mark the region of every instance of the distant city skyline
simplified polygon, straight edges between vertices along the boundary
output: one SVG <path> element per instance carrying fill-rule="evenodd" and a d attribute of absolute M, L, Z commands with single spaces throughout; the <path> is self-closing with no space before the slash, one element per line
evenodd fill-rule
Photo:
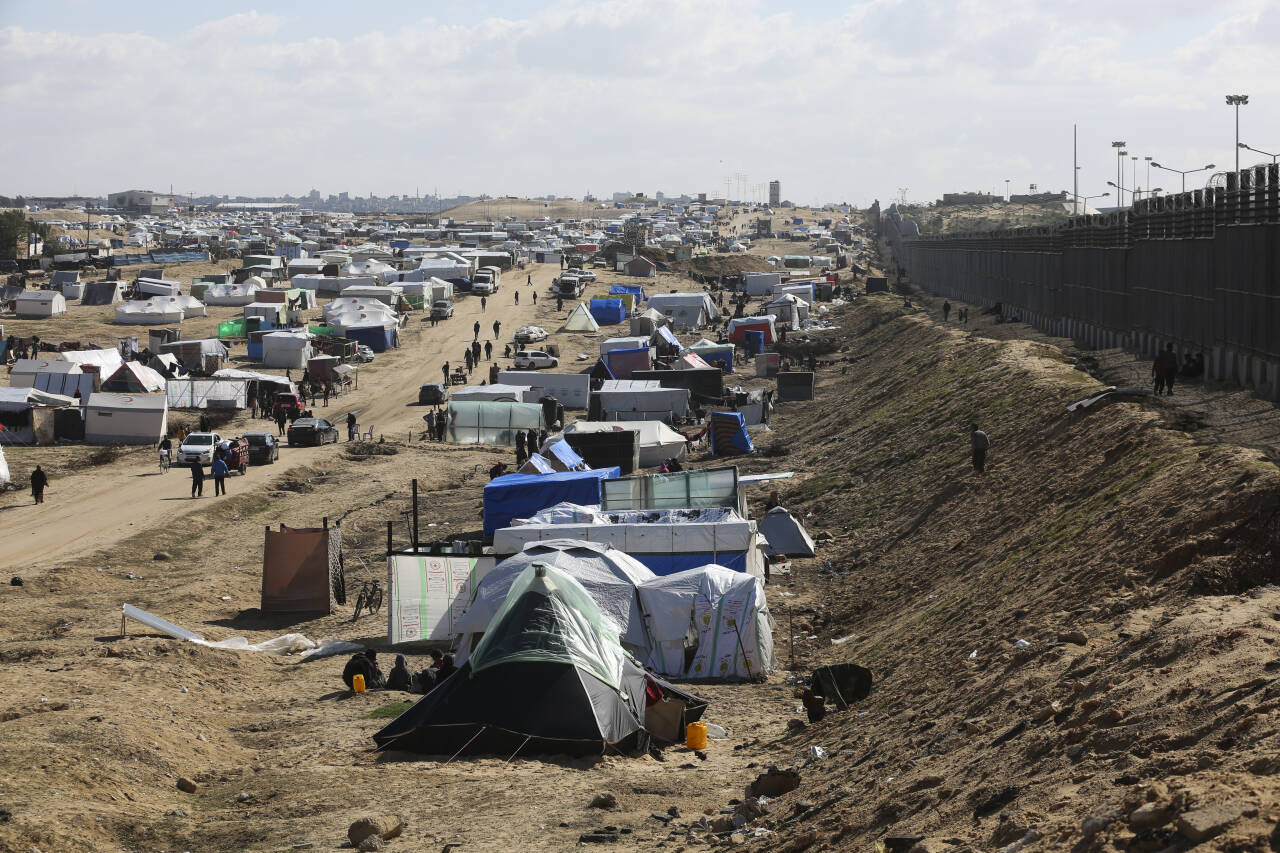
<path fill-rule="evenodd" d="M 171 5 L 151 0 L 112 5 L 59 0 L 5 0 L 0 12 L 0 108 L 22 120 L 0 138 L 0 194 L 99 195 L 130 187 L 272 198 L 311 187 L 344 186 L 384 197 L 427 185 L 442 196 L 603 196 L 617 186 L 679 187 L 682 192 L 765 200 L 769 181 L 781 177 L 794 203 L 928 201 L 965 188 L 997 194 L 1072 187 L 1072 124 L 1079 123 L 1081 194 L 1096 196 L 1117 173 L 1113 140 L 1125 139 L 1131 154 L 1180 169 L 1269 162 L 1262 154 L 1235 148 L 1233 116 L 1223 94 L 1249 93 L 1249 104 L 1240 108 L 1241 141 L 1264 151 L 1280 150 L 1280 66 L 1280 0 L 1233 0 L 1209 5 L 1188 0 L 1009 4 L 987 0 L 909 5 L 903 0 L 760 2 L 696 0 L 432 3 L 371 0 L 356 7 L 328 0 L 306 4 Z M 1175 175 L 1130 169 L 1119 183 L 1177 189 Z"/>

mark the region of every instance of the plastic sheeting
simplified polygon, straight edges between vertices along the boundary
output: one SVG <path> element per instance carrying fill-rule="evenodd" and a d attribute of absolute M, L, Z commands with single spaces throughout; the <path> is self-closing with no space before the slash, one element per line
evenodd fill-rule
<path fill-rule="evenodd" d="M 617 298 L 610 299 L 592 298 L 589 304 L 589 311 L 598 324 L 607 325 L 621 323 L 627 318 L 626 308 L 622 300 Z"/>
<path fill-rule="evenodd" d="M 568 664 L 591 675 L 616 690 L 621 690 L 624 652 L 620 644 L 618 629 L 601 611 L 580 583 L 564 571 L 540 564 L 528 566 L 513 583 L 507 596 L 469 660 L 472 672 L 477 674 L 492 666 L 516 662 L 536 662 Z"/>
<path fill-rule="evenodd" d="M 457 622 L 466 611 L 475 593 L 477 586 L 494 566 L 494 558 L 456 555 L 393 554 L 388 557 L 388 644 L 421 641 L 448 641 L 458 633 Z"/>
<path fill-rule="evenodd" d="M 250 643 L 245 637 L 234 637 L 219 641 L 210 641 L 199 635 L 141 609 L 125 604 L 122 609 L 124 616 L 174 638 L 191 642 L 205 647 L 228 650 L 261 652 L 279 656 L 298 654 L 301 658 L 314 657 L 324 657 L 362 649 L 360 644 L 341 640 L 325 639 L 314 641 L 299 633 L 291 633 L 257 643 Z"/>
<path fill-rule="evenodd" d="M 515 432 L 523 430 L 540 430 L 545 427 L 541 405 L 535 403 L 450 401 L 447 411 L 448 416 L 446 439 L 455 443 L 515 446 Z"/>
<path fill-rule="evenodd" d="M 499 529 L 507 526 L 516 518 L 526 518 L 547 507 L 566 501 L 582 504 L 599 503 L 600 481 L 620 475 L 619 467 L 583 471 L 572 471 L 535 475 L 511 474 L 496 478 L 485 485 L 483 492 L 484 508 L 484 535 L 489 538 Z"/>
<path fill-rule="evenodd" d="M 638 590 L 647 618 L 653 646 L 644 663 L 664 675 L 694 679 L 757 679 L 766 677 L 773 669 L 772 620 L 767 607 L 763 586 L 757 578 L 712 564 L 648 580 Z M 694 650 L 689 666 L 685 667 L 686 649 L 691 646 Z"/>

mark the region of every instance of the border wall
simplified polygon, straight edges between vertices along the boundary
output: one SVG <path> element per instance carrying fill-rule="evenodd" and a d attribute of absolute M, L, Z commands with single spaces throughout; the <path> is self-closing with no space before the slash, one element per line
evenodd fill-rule
<path fill-rule="evenodd" d="M 1273 163 L 1226 175 L 1225 186 L 1140 201 L 1127 211 L 1076 217 L 1058 226 L 1029 227 L 992 232 L 918 236 L 913 222 L 890 215 L 882 217 L 882 231 L 898 266 L 916 284 L 936 294 L 1002 310 L 1003 315 L 1030 323 L 1051 334 L 1076 339 L 1096 348 L 1123 347 L 1151 357 L 1170 342 L 1180 354 L 1204 352 L 1206 379 L 1252 386 L 1269 399 L 1280 399 L 1280 169 Z"/>

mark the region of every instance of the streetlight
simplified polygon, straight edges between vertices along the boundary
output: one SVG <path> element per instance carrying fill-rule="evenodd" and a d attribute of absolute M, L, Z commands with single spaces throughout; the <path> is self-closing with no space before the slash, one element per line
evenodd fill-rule
<path fill-rule="evenodd" d="M 1206 166 L 1190 170 L 1180 170 L 1166 167 L 1154 161 L 1151 165 L 1155 168 L 1178 173 L 1182 176 L 1182 188 L 1181 192 L 1186 193 L 1185 182 L 1186 175 L 1197 172 L 1216 168 L 1215 164 L 1207 164 Z"/>
<path fill-rule="evenodd" d="M 1118 200 L 1120 200 L 1120 207 L 1123 207 L 1123 195 L 1125 188 L 1118 183 L 1110 181 L 1106 181 L 1107 185 L 1117 189 Z M 1132 202 L 1132 191 L 1131 193 L 1131 204 Z"/>
<path fill-rule="evenodd" d="M 1237 149 L 1243 149 L 1252 151 L 1271 157 L 1274 165 L 1280 160 L 1280 154 L 1275 154 L 1251 147 L 1244 143 L 1237 142 Z"/>
<path fill-rule="evenodd" d="M 1150 187 L 1151 183 L 1150 169 L 1153 158 L 1152 156 L 1145 156 L 1144 159 L 1147 165 L 1147 186 Z"/>
<path fill-rule="evenodd" d="M 1104 192 L 1100 194 L 1089 196 L 1079 196 L 1078 194 L 1072 193 L 1073 198 L 1077 199 L 1076 206 L 1076 213 L 1078 216 L 1081 212 L 1080 205 L 1082 201 L 1087 214 L 1087 202 L 1091 199 L 1101 198 L 1110 196 L 1110 192 Z"/>
<path fill-rule="evenodd" d="M 1133 162 L 1131 184 L 1131 188 L 1137 188 L 1136 177 L 1136 168 L 1139 157 L 1135 155 L 1130 158 Z M 1137 200 L 1132 197 L 1132 191 L 1131 194 L 1131 204 Z"/>
<path fill-rule="evenodd" d="M 1127 152 L 1122 150 L 1127 143 L 1124 141 L 1113 141 L 1111 144 L 1113 148 L 1117 150 L 1117 176 L 1115 186 L 1118 186 L 1122 181 L 1122 158 Z M 1123 207 L 1123 198 L 1122 195 L 1117 199 Z"/>
<path fill-rule="evenodd" d="M 1010 202 L 1011 198 L 1009 187 L 1010 185 L 1010 179 L 1005 179 L 1006 187 L 1006 195 L 1005 200 Z"/>
<path fill-rule="evenodd" d="M 1236 132 L 1235 136 L 1237 145 L 1235 171 L 1239 174 L 1239 106 L 1248 104 L 1249 96 L 1244 94 L 1237 95 L 1225 95 L 1226 104 L 1235 107 L 1235 126 Z"/>

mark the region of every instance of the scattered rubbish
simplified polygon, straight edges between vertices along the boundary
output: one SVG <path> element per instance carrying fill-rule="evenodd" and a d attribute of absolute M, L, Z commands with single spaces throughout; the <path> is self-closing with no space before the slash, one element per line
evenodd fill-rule
<path fill-rule="evenodd" d="M 253 644 L 243 637 L 234 637 L 219 641 L 210 641 L 201 636 L 136 607 L 126 604 L 122 607 L 122 636 L 125 632 L 125 619 L 131 619 L 174 638 L 213 648 L 229 650 L 263 652 L 275 655 L 298 655 L 303 658 L 312 657 L 323 657 L 361 649 L 362 645 L 346 641 L 326 639 L 317 642 L 297 633 L 286 634 L 272 639 Z"/>
<path fill-rule="evenodd" d="M 225 601 L 230 601 L 232 597 L 228 595 L 224 595 L 220 597 L 220 600 Z"/>
<path fill-rule="evenodd" d="M 10 586 L 20 587 L 24 585 L 23 579 L 15 575 L 10 581 Z"/>
<path fill-rule="evenodd" d="M 1032 644 L 1024 639 L 1018 639 L 1015 644 L 1015 648 L 1020 649 L 1025 649 L 1030 647 Z"/>
<path fill-rule="evenodd" d="M 828 754 L 822 747 L 815 745 L 810 747 L 809 753 L 812 759 L 817 760 L 822 760 L 826 758 Z"/>
<path fill-rule="evenodd" d="M 976 660 L 978 656 L 978 650 L 974 649 L 968 656 L 968 660 Z"/>
<path fill-rule="evenodd" d="M 837 638 L 832 638 L 830 642 L 833 645 L 841 645 L 855 638 L 857 635 L 846 635 L 848 636 Z"/>
<path fill-rule="evenodd" d="M 725 728 L 713 723 L 706 723 L 706 727 L 707 737 L 711 739 L 720 740 L 728 739 L 729 735 Z"/>
<path fill-rule="evenodd" d="M 811 673 L 810 682 L 814 695 L 831 699 L 839 709 L 844 710 L 853 702 L 859 701 L 869 695 L 873 682 L 872 672 L 867 668 L 851 663 L 841 663 L 817 668 Z"/>

